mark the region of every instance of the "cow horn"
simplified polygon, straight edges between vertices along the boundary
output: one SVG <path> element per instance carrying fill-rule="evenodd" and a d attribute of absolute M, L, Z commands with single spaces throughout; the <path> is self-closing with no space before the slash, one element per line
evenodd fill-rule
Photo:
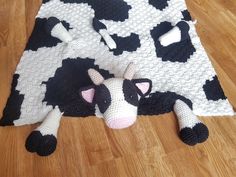
<path fill-rule="evenodd" d="M 95 85 L 101 85 L 99 84 L 103 83 L 104 79 L 102 75 L 97 71 L 94 69 L 89 69 L 88 72 L 88 74 L 92 81 Z"/>
<path fill-rule="evenodd" d="M 135 73 L 135 66 L 133 62 L 131 62 L 127 67 L 124 73 L 124 76 L 123 76 L 125 79 L 132 80 L 133 77 Z"/>

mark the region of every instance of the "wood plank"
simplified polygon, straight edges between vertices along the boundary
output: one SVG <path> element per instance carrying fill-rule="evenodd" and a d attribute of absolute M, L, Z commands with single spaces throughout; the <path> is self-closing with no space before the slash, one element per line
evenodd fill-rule
<path fill-rule="evenodd" d="M 58 147 L 54 154 L 48 157 L 41 157 L 27 152 L 24 147 L 25 141 L 28 135 L 37 125 L 31 125 L 19 127 L 0 127 L 0 138 L 1 142 L 0 149 L 0 177 L 16 177 L 20 176 L 29 177 L 43 177 L 50 176 L 63 177 L 67 176 L 72 177 L 128 177 L 183 176 L 223 176 L 232 177 L 236 176 L 236 116 L 232 117 L 214 117 L 201 118 L 209 128 L 210 136 L 206 143 L 192 147 L 187 146 L 180 141 L 178 137 L 178 127 L 177 122 L 173 113 L 157 116 L 152 116 L 140 117 L 135 125 L 125 130 L 111 130 L 106 127 L 102 119 L 97 119 L 93 117 L 86 119 L 71 119 L 63 118 L 58 137 Z M 203 44 L 215 68 L 225 92 L 228 97 L 230 102 L 236 107 L 236 14 L 236 0 L 187 0 L 187 4 L 193 17 L 198 20 L 197 30 Z M 9 94 L 12 75 L 14 71 L 34 25 L 34 19 L 41 4 L 41 0 L 0 0 L 0 78 L 1 82 L 0 87 L 0 117 Z"/>

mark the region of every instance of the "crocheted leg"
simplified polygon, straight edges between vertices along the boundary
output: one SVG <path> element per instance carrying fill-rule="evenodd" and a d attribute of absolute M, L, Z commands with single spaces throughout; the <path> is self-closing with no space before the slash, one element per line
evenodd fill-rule
<path fill-rule="evenodd" d="M 37 152 L 37 154 L 41 156 L 45 156 L 49 155 L 55 151 L 57 143 L 57 133 L 62 115 L 62 114 L 57 106 L 56 108 L 51 111 L 47 116 L 41 125 L 33 131 L 31 133 L 28 137 L 25 145 L 26 149 L 30 152 Z"/>
<path fill-rule="evenodd" d="M 186 40 L 188 37 L 188 32 L 190 28 L 189 27 L 188 23 L 184 21 L 181 21 L 177 23 L 175 27 L 166 33 L 159 37 L 159 42 L 160 40 L 161 45 L 165 47 L 174 43 L 180 42 Z"/>
<path fill-rule="evenodd" d="M 47 23 L 45 25 L 45 29 L 49 35 L 50 34 L 52 36 L 57 38 L 64 42 L 68 43 L 69 42 L 73 40 L 72 36 L 70 34 L 60 21 L 60 20 L 55 17 L 50 17 L 49 19 L 48 17 Z"/>
<path fill-rule="evenodd" d="M 95 30 L 97 32 L 101 35 L 104 40 L 109 48 L 111 49 L 115 49 L 117 47 L 116 44 L 116 43 L 109 34 L 107 30 L 107 27 L 101 22 L 96 18 L 93 18 L 93 23 L 92 23 Z"/>
<path fill-rule="evenodd" d="M 174 111 L 176 114 L 178 119 L 180 131 L 179 134 L 181 140 L 185 143 L 192 146 L 198 143 L 200 143 L 205 142 L 209 135 L 208 128 L 198 119 L 196 115 L 194 115 L 192 111 L 187 104 L 180 100 L 177 100 L 175 103 L 174 107 Z"/>

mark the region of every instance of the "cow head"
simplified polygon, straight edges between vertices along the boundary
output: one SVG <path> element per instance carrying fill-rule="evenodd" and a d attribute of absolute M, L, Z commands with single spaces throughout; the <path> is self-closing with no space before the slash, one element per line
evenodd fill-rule
<path fill-rule="evenodd" d="M 93 69 L 89 69 L 88 73 L 92 81 L 95 85 L 80 89 L 80 94 L 84 101 L 88 103 L 97 107 L 101 113 L 108 127 L 115 129 L 120 129 L 128 127 L 135 123 L 137 118 L 137 114 L 139 99 L 149 94 L 151 90 L 152 84 L 151 80 L 147 79 L 132 79 L 134 75 L 134 66 L 132 62 L 127 68 L 124 74 L 123 78 L 110 78 L 105 80 L 101 74 L 97 71 Z"/>

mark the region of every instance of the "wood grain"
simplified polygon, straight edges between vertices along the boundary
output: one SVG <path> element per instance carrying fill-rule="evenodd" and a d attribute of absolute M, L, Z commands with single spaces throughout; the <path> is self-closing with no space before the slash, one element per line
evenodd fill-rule
<path fill-rule="evenodd" d="M 53 155 L 43 158 L 27 152 L 24 146 L 25 140 L 28 135 L 37 125 L 17 127 L 8 127 L 0 128 L 0 177 L 121 177 L 185 176 L 189 177 L 210 176 L 218 177 L 219 176 L 232 177 L 236 176 L 236 122 L 235 117 L 202 118 L 209 128 L 210 132 L 210 138 L 206 143 L 191 147 L 184 145 L 179 139 L 177 135 L 177 123 L 173 113 L 163 115 L 150 117 L 141 117 L 135 125 L 125 130 L 111 130 L 104 126 L 102 120 L 93 117 L 86 119 L 63 119 L 58 136 L 59 140 L 57 150 Z M 203 44 L 218 74 L 220 80 L 227 96 L 232 104 L 236 107 L 236 0 L 187 0 L 188 7 L 193 17 L 198 20 L 197 30 Z M 0 113 L 1 115 L 9 93 L 12 76 L 34 24 L 34 19 L 42 0 L 0 0 L 0 78 L 1 82 L 0 87 Z"/>

